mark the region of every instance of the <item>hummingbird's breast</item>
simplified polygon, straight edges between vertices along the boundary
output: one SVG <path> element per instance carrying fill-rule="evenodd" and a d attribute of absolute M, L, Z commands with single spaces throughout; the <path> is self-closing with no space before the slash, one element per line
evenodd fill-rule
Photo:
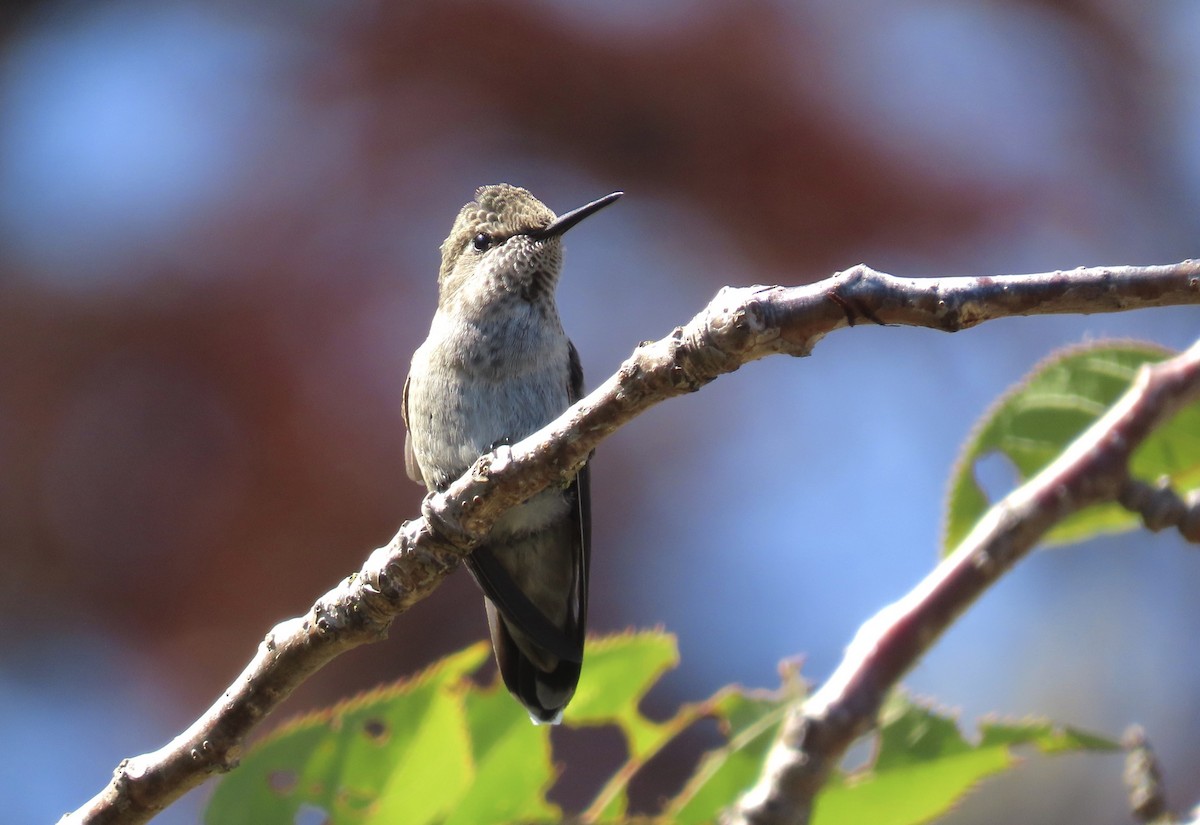
<path fill-rule="evenodd" d="M 492 312 L 470 319 L 438 310 L 428 338 L 415 354 L 409 383 L 408 416 L 415 455 L 429 486 L 440 487 L 457 477 L 481 455 L 500 443 L 515 443 L 551 421 L 569 406 L 569 343 L 556 316 L 551 323 L 526 302 L 523 307 L 518 304 L 506 311 Z"/>

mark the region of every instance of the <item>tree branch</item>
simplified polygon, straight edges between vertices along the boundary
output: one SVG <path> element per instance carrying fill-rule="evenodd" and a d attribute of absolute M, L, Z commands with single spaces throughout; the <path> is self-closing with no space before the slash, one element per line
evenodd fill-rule
<path fill-rule="evenodd" d="M 901 600 L 883 609 L 861 627 L 840 665 L 820 689 L 790 713 L 769 755 L 761 777 L 724 819 L 731 825 L 795 825 L 808 822 L 815 796 L 854 740 L 872 728 L 885 696 L 962 612 L 1027 554 L 1052 526 L 1076 511 L 1098 503 L 1118 500 L 1129 485 L 1129 457 L 1148 435 L 1186 405 L 1200 399 L 1200 342 L 1169 361 L 1142 367 L 1128 392 L 1052 463 L 989 510 L 958 548 Z"/>
<path fill-rule="evenodd" d="M 1176 527 L 1184 539 L 1192 543 L 1200 544 L 1200 489 L 1191 491 L 1185 498 L 1178 495 L 1165 478 L 1152 483 L 1130 478 L 1117 499 L 1123 507 L 1141 516 L 1146 529 L 1157 532 L 1168 527 Z"/>
<path fill-rule="evenodd" d="M 61 823 L 141 823 L 211 775 L 233 769 L 249 732 L 311 674 L 345 651 L 383 637 L 394 618 L 431 593 L 504 512 L 547 486 L 569 479 L 602 440 L 646 409 L 670 397 L 697 390 L 720 375 L 770 354 L 808 355 L 824 334 L 864 319 L 875 323 L 913 325 L 953 332 L 1009 315 L 1108 312 L 1143 307 L 1200 303 L 1200 262 L 1188 261 L 1169 266 L 1078 269 L 1072 272 L 973 278 L 899 279 L 860 265 L 819 283 L 798 287 L 724 288 L 700 314 L 665 338 L 641 345 L 614 375 L 548 426 L 514 446 L 484 456 L 446 491 L 425 497 L 421 518 L 405 523 L 389 544 L 372 553 L 363 568 L 317 600 L 305 616 L 282 622 L 270 631 L 243 672 L 196 722 L 161 749 L 122 761 L 108 786 Z"/>

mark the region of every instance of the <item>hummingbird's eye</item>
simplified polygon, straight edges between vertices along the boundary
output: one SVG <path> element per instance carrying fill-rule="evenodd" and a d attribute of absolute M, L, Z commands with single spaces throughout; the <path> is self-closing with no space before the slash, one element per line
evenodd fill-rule
<path fill-rule="evenodd" d="M 475 250 L 479 252 L 487 251 L 494 243 L 493 237 L 485 233 L 480 233 L 475 235 L 472 241 L 472 245 Z"/>

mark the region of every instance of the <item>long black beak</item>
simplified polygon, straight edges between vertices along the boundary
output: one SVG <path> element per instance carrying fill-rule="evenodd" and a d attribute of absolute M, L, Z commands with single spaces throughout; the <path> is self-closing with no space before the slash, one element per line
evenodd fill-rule
<path fill-rule="evenodd" d="M 625 193 L 617 191 L 568 212 L 558 217 L 545 228 L 528 232 L 527 236 L 535 240 L 543 240 L 561 235 L 584 219 L 619 199 Z"/>

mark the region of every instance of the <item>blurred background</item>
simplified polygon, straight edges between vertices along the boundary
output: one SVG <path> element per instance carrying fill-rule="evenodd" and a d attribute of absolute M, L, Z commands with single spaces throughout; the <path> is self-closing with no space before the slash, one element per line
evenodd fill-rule
<path fill-rule="evenodd" d="M 364 3 L 43 2 L 22 0 L 0 10 L 0 612 L 0 795 L 10 823 L 51 821 L 100 790 L 121 758 L 163 745 L 217 697 L 274 622 L 300 613 L 417 513 L 422 491 L 402 473 L 401 383 L 435 308 L 438 246 L 478 184 L 506 181 L 526 186 L 559 213 L 620 187 L 627 197 L 571 233 L 559 304 L 593 387 L 636 346 L 691 318 L 723 284 L 806 283 L 861 261 L 902 276 L 1028 272 L 1097 264 L 1167 263 L 1200 254 L 1200 5 L 1183 0 L 1123 4 L 1108 0 L 581 2 L 539 0 Z M 1132 336 L 1184 348 L 1200 333 L 1200 310 L 1183 308 L 1116 315 L 1006 320 L 951 337 L 930 331 L 862 326 L 830 336 L 808 360 L 768 359 L 649 412 L 605 442 L 594 464 L 593 629 L 662 626 L 678 635 L 683 661 L 647 701 L 657 716 L 730 682 L 775 687 L 779 659 L 801 655 L 810 680 L 828 676 L 859 624 L 915 584 L 936 560 L 943 495 L 957 448 L 994 397 L 1057 347 L 1090 339 Z M 1173 805 L 1185 809 L 1200 799 L 1199 557 L 1176 535 L 1123 537 L 1032 556 L 958 623 L 906 683 L 958 711 L 969 729 L 982 714 L 1043 715 L 1113 735 L 1139 721 L 1161 754 Z M 308 683 L 274 720 L 401 676 L 487 634 L 480 597 L 464 572 L 395 624 L 389 641 L 347 654 Z M 968 799 L 949 822 L 1128 822 L 1118 757 L 1068 757 L 1019 771 Z M 616 735 L 597 734 L 568 770 L 558 798 L 578 806 L 620 755 Z M 649 811 L 696 758 L 681 747 L 662 760 L 635 800 Z M 195 822 L 203 788 L 160 817 L 163 823 Z M 711 747 L 714 731 L 699 730 L 689 744 Z"/>

